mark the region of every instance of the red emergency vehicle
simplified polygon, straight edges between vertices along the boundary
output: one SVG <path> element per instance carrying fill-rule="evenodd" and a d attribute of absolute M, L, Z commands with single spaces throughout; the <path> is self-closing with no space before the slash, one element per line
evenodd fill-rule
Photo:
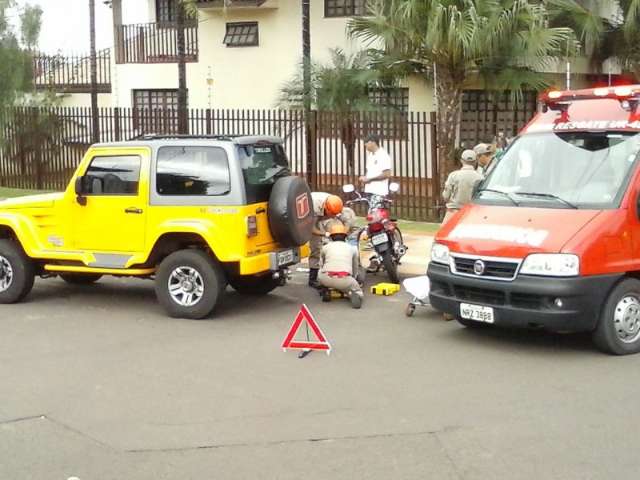
<path fill-rule="evenodd" d="M 640 107 L 640 85 L 574 91 L 550 92 L 541 96 L 541 110 L 523 130 L 478 188 L 473 201 L 454 216 L 435 236 L 428 273 L 431 283 L 430 300 L 434 308 L 453 315 L 465 326 L 486 325 L 541 328 L 562 332 L 590 331 L 597 346 L 608 353 L 626 354 L 640 352 Z"/>

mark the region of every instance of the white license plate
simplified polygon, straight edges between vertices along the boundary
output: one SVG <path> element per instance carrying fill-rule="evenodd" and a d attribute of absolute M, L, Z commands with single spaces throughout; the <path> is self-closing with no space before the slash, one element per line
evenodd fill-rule
<path fill-rule="evenodd" d="M 292 249 L 288 249 L 290 250 L 285 250 L 277 253 L 277 266 L 279 267 L 289 265 L 296 262 L 296 252 Z"/>
<path fill-rule="evenodd" d="M 460 314 L 463 319 L 467 319 L 487 323 L 494 323 L 494 312 L 493 308 L 463 303 L 460 303 Z"/>
<path fill-rule="evenodd" d="M 388 237 L 386 233 L 381 233 L 383 234 L 377 234 L 372 237 L 372 241 L 373 245 L 379 245 L 388 242 Z"/>

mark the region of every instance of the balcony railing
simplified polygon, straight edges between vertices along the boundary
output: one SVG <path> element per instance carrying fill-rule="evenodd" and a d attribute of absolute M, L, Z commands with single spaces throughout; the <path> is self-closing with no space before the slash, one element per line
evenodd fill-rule
<path fill-rule="evenodd" d="M 197 0 L 197 5 L 202 8 L 220 9 L 224 7 L 229 8 L 256 8 L 265 5 L 265 8 L 277 8 L 278 0 L 226 0 L 226 5 L 225 4 L 225 0 Z"/>
<path fill-rule="evenodd" d="M 35 88 L 39 90 L 50 89 L 57 92 L 68 93 L 91 93 L 91 72 L 89 55 L 49 55 L 41 53 L 33 53 L 33 77 Z M 99 51 L 96 55 L 97 77 L 98 93 L 111 93 L 111 54 L 109 49 Z"/>
<path fill-rule="evenodd" d="M 129 64 L 174 63 L 178 61 L 178 55 L 177 36 L 178 30 L 175 22 L 122 25 L 116 27 L 116 39 L 115 43 L 116 63 L 121 64 Z M 188 20 L 185 24 L 185 58 L 187 62 L 198 62 L 198 26 L 196 21 Z"/>

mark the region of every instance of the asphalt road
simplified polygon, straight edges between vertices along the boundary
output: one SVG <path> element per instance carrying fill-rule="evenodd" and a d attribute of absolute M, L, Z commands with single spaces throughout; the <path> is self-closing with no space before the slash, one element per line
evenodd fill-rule
<path fill-rule="evenodd" d="M 640 465 L 637 443 L 640 421 L 637 411 L 640 356 L 614 358 L 594 351 L 587 336 L 562 336 L 537 333 L 466 329 L 423 308 L 412 318 L 404 317 L 405 293 L 389 298 L 367 296 L 363 311 L 353 311 L 345 300 L 322 305 L 317 295 L 304 286 L 304 274 L 298 273 L 291 285 L 259 300 L 230 293 L 215 317 L 205 321 L 173 320 L 162 315 L 149 281 L 107 279 L 89 288 L 70 287 L 58 279 L 39 281 L 26 304 L 0 307 L 0 479 L 279 479 L 637 479 Z M 315 352 L 300 361 L 295 352 L 282 352 L 280 345 L 302 301 L 310 307 L 334 347 L 330 356 Z"/>

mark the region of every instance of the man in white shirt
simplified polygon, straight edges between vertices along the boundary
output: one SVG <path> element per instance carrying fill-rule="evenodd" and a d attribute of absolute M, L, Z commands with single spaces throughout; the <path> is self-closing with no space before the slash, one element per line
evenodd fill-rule
<path fill-rule="evenodd" d="M 360 182 L 365 184 L 364 192 L 368 194 L 386 196 L 389 194 L 389 179 L 391 176 L 392 163 L 391 158 L 384 148 L 380 147 L 380 137 L 376 135 L 370 135 L 366 141 L 365 146 L 368 153 L 366 165 L 366 175 L 359 178 Z"/>

